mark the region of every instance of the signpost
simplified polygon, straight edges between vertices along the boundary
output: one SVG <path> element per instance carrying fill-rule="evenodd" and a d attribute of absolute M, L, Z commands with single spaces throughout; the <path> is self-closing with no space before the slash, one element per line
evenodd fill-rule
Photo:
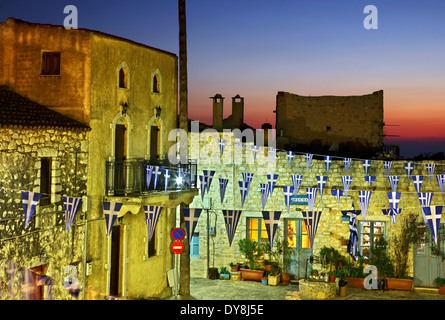
<path fill-rule="evenodd" d="M 290 204 L 293 205 L 298 205 L 302 206 L 304 205 L 308 205 L 308 199 L 307 195 L 292 195 L 292 196 L 290 200 Z"/>
<path fill-rule="evenodd" d="M 184 249 L 184 244 L 180 241 L 183 240 L 185 236 L 185 231 L 181 228 L 176 228 L 172 230 L 171 237 L 172 237 L 174 241 L 171 245 L 171 250 L 175 255 L 175 264 L 176 276 L 177 282 L 176 280 L 175 294 L 177 298 L 177 296 L 179 292 L 179 279 L 178 270 L 179 264 L 178 262 L 179 254 L 183 253 Z"/>

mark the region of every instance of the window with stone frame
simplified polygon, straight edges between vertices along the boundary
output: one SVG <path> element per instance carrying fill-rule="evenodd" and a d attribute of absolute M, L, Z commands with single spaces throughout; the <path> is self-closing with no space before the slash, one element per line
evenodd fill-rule
<path fill-rule="evenodd" d="M 358 244 L 360 249 L 360 253 L 365 259 L 369 259 L 371 254 L 370 249 L 378 239 L 385 236 L 385 222 L 379 221 L 359 221 L 358 227 L 359 235 L 359 239 Z"/>
<path fill-rule="evenodd" d="M 119 88 L 128 88 L 128 74 L 127 70 L 123 67 L 119 69 Z"/>
<path fill-rule="evenodd" d="M 39 200 L 40 205 L 47 205 L 51 203 L 51 190 L 52 166 L 52 162 L 51 158 L 47 157 L 43 157 L 40 161 L 40 191 L 41 195 L 40 202 Z"/>
<path fill-rule="evenodd" d="M 247 218 L 247 237 L 251 240 L 253 240 L 257 242 L 259 247 L 264 244 L 268 243 L 268 236 L 266 227 L 263 219 L 259 218 Z"/>
<path fill-rule="evenodd" d="M 161 89 L 160 88 L 161 84 L 160 82 L 160 78 L 159 74 L 154 74 L 152 83 L 153 85 L 152 92 L 156 93 L 160 93 Z"/>
<path fill-rule="evenodd" d="M 60 52 L 43 52 L 42 54 L 41 69 L 41 75 L 60 75 L 60 60 L 61 62 L 60 56 L 61 58 Z"/>

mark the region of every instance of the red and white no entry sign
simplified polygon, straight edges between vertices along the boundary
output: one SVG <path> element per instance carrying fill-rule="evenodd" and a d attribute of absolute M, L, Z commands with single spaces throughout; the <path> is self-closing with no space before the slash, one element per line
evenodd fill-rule
<path fill-rule="evenodd" d="M 178 241 L 174 241 L 171 246 L 171 251 L 175 254 L 181 254 L 184 250 L 184 244 L 182 242 Z"/>

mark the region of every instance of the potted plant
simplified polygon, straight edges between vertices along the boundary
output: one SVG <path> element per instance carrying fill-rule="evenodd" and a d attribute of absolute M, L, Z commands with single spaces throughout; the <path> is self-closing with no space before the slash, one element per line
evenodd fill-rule
<path fill-rule="evenodd" d="M 268 277 L 268 284 L 271 285 L 277 285 L 280 283 L 281 275 L 281 270 L 279 265 L 277 262 L 273 262 L 271 267 L 271 271 Z"/>
<path fill-rule="evenodd" d="M 358 261 L 353 261 L 351 262 L 347 261 L 343 267 L 345 274 L 345 279 L 348 283 L 348 287 L 353 288 L 357 288 L 364 289 L 364 278 L 366 277 L 364 273 L 364 258 L 360 255 L 357 260 Z"/>
<path fill-rule="evenodd" d="M 340 252 L 335 249 L 332 247 L 328 247 L 324 246 L 321 250 L 320 248 L 320 254 L 329 266 L 328 273 L 330 282 L 335 282 L 336 277 L 339 273 L 339 270 L 341 266 L 341 262 L 342 258 Z"/>
<path fill-rule="evenodd" d="M 230 262 L 231 271 L 234 272 L 238 272 L 239 270 L 240 265 L 239 264 L 234 262 Z"/>
<path fill-rule="evenodd" d="M 220 272 L 220 279 L 223 280 L 227 280 L 231 277 L 230 276 L 228 269 L 224 266 L 225 267 L 221 267 Z"/>
<path fill-rule="evenodd" d="M 238 242 L 239 250 L 249 262 L 249 269 L 241 269 L 241 275 L 243 280 L 249 280 L 260 281 L 264 273 L 264 270 L 261 270 L 255 262 L 255 258 L 259 257 L 260 252 L 259 251 L 257 242 L 250 239 L 244 238 L 246 239 L 242 239 Z"/>
<path fill-rule="evenodd" d="M 262 284 L 267 285 L 268 283 L 268 278 L 270 274 L 270 271 L 265 271 L 263 276 L 262 279 Z"/>
<path fill-rule="evenodd" d="M 288 272 L 287 271 L 289 267 L 292 262 L 292 256 L 293 252 L 292 248 L 288 246 L 288 242 L 284 240 L 282 241 L 281 242 L 278 238 L 276 242 L 276 247 L 275 251 L 273 251 L 277 261 L 282 265 L 280 265 L 281 275 L 281 279 L 280 279 L 282 283 L 289 283 L 290 281 L 290 273 Z"/>
<path fill-rule="evenodd" d="M 369 264 L 373 265 L 377 268 L 378 272 L 378 286 L 380 289 L 384 289 L 388 278 L 392 277 L 394 273 L 394 266 L 387 252 L 388 243 L 383 237 L 379 237 L 370 248 L 371 255 L 369 259 Z"/>
<path fill-rule="evenodd" d="M 439 285 L 439 293 L 443 295 L 445 294 L 445 279 L 440 277 L 438 277 L 435 279 L 435 283 L 438 287 Z"/>

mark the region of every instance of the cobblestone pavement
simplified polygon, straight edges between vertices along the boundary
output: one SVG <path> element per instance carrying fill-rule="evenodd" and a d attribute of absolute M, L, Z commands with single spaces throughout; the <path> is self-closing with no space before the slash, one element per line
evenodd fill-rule
<path fill-rule="evenodd" d="M 264 285 L 260 282 L 250 281 L 212 280 L 200 278 L 192 278 L 190 282 L 190 291 L 191 295 L 190 299 L 203 300 L 302 300 L 299 294 L 299 287 L 297 281 L 286 285 L 280 284 L 276 286 Z M 337 288 L 337 296 L 331 300 L 445 300 L 445 295 L 441 295 L 433 292 L 415 290 L 411 291 L 387 290 L 366 290 L 362 289 L 348 288 L 347 297 L 339 297 Z"/>

